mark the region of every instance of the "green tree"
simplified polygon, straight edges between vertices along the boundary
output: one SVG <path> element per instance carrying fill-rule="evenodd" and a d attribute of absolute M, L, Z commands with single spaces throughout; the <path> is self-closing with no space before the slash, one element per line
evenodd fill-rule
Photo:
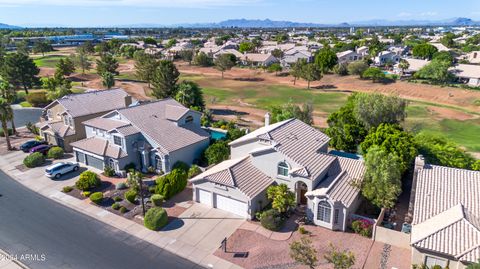
<path fill-rule="evenodd" d="M 318 261 L 317 257 L 317 253 L 315 249 L 312 245 L 312 241 L 308 237 L 304 236 L 305 237 L 301 237 L 299 241 L 295 241 L 290 244 L 290 257 L 298 263 L 302 265 L 308 266 L 310 269 L 314 269 L 316 266 Z"/>
<path fill-rule="evenodd" d="M 307 65 L 307 63 L 306 59 L 298 59 L 296 63 L 291 66 L 290 73 L 294 78 L 294 80 L 293 84 L 295 85 L 297 79 L 302 77 L 302 73 L 304 69 L 305 65 Z"/>
<path fill-rule="evenodd" d="M 71 88 L 72 88 L 71 81 L 70 81 L 66 79 L 62 76 L 57 73 L 56 72 L 54 76 L 49 78 L 45 78 L 42 80 L 44 89 L 47 89 L 47 99 L 51 101 L 72 93 Z"/>
<path fill-rule="evenodd" d="M 15 91 L 14 87 L 7 82 L 0 79 L 0 98 L 1 98 L 11 105 L 16 101 L 17 97 L 16 91 Z M 10 122 L 10 124 L 12 128 L 13 134 L 17 134 L 16 128 L 14 122 L 14 115 L 13 113 Z"/>
<path fill-rule="evenodd" d="M 28 89 L 39 83 L 38 75 L 40 71 L 36 65 L 33 60 L 26 55 L 21 53 L 10 53 L 5 57 L 3 65 L 0 70 L 0 74 L 3 78 L 5 80 L 17 88 L 22 86 L 26 94 L 28 94 Z"/>
<path fill-rule="evenodd" d="M 423 67 L 413 75 L 416 78 L 427 79 L 437 83 L 445 83 L 451 81 L 453 78 L 453 74 L 449 73 L 449 68 L 452 64 L 444 61 L 432 60 L 431 62 Z"/>
<path fill-rule="evenodd" d="M 112 54 L 108 53 L 102 53 L 100 59 L 96 59 L 97 69 L 97 74 L 101 75 L 105 73 L 111 73 L 118 76 L 119 72 L 117 70 L 119 64 L 118 62 Z"/>
<path fill-rule="evenodd" d="M 373 82 L 377 82 L 382 80 L 386 77 L 384 72 L 380 69 L 376 67 L 370 67 L 364 71 L 362 75 L 362 78 L 368 79 L 372 79 Z"/>
<path fill-rule="evenodd" d="M 2 127 L 6 141 L 7 146 L 7 150 L 12 150 L 8 129 L 8 124 L 7 126 L 8 121 L 14 120 L 13 119 L 13 111 L 10 104 L 6 99 L 2 98 L 0 98 L 0 119 Z"/>
<path fill-rule="evenodd" d="M 158 65 L 153 74 L 152 79 L 152 84 L 153 96 L 159 99 L 171 97 L 174 97 L 176 92 L 176 87 L 178 79 L 180 74 L 175 65 L 172 61 L 165 60 L 161 60 Z"/>
<path fill-rule="evenodd" d="M 289 36 L 287 34 L 283 33 L 280 33 L 275 36 L 275 41 L 279 42 L 277 43 L 282 43 L 287 41 L 289 40 Z"/>
<path fill-rule="evenodd" d="M 331 242 L 329 245 L 329 250 L 325 253 L 324 258 L 328 263 L 332 264 L 334 269 L 348 269 L 352 267 L 355 263 L 356 259 L 354 253 L 350 251 L 344 250 L 346 251 L 341 251 L 336 248 Z"/>
<path fill-rule="evenodd" d="M 478 262 L 469 264 L 467 267 L 467 269 L 480 269 L 480 259 Z"/>
<path fill-rule="evenodd" d="M 78 47 L 77 48 L 77 53 L 89 54 L 93 54 L 95 52 L 95 48 L 92 42 L 91 41 L 87 41 Z"/>
<path fill-rule="evenodd" d="M 134 54 L 136 75 L 137 79 L 147 82 L 149 88 L 151 87 L 151 83 L 156 70 L 159 65 L 159 61 L 157 61 L 153 55 L 147 54 L 143 51 L 138 51 Z"/>
<path fill-rule="evenodd" d="M 312 63 L 309 63 L 302 67 L 301 77 L 305 80 L 307 81 L 307 89 L 311 89 L 310 88 L 311 81 L 318 81 L 322 78 L 322 74 L 317 65 Z"/>
<path fill-rule="evenodd" d="M 408 61 L 404 59 L 401 59 L 398 65 L 398 66 L 401 70 L 402 74 L 403 75 L 406 69 L 407 70 L 410 66 L 410 65 Z"/>
<path fill-rule="evenodd" d="M 355 98 L 354 115 L 367 129 L 374 128 L 383 123 L 396 124 L 402 123 L 406 116 L 406 111 L 407 101 L 397 96 L 389 96 L 377 93 L 358 93 Z"/>
<path fill-rule="evenodd" d="M 361 77 L 362 77 L 363 73 L 367 70 L 369 66 L 363 61 L 356 61 L 349 63 L 347 67 L 349 75 L 357 75 Z"/>
<path fill-rule="evenodd" d="M 16 48 L 16 52 L 20 54 L 28 55 L 30 53 L 30 49 L 29 46 L 28 41 L 24 40 L 19 42 L 18 42 L 15 44 Z"/>
<path fill-rule="evenodd" d="M 74 62 L 69 58 L 62 59 L 64 58 L 60 59 L 56 65 L 56 69 L 55 73 L 61 76 L 66 77 L 64 76 L 69 76 L 73 73 L 75 72 L 75 67 Z"/>
<path fill-rule="evenodd" d="M 179 57 L 184 61 L 189 63 L 190 64 L 192 63 L 194 54 L 194 50 L 190 49 L 186 50 L 181 50 L 179 53 Z"/>
<path fill-rule="evenodd" d="M 320 72 L 324 74 L 328 72 L 334 68 L 338 61 L 336 54 L 333 50 L 331 50 L 329 46 L 326 46 L 319 50 L 315 56 L 315 63 L 320 71 Z"/>
<path fill-rule="evenodd" d="M 289 189 L 287 185 L 283 183 L 279 185 L 273 185 L 267 188 L 267 198 L 272 201 L 272 208 L 277 210 L 280 213 L 285 213 L 291 209 L 295 207 L 296 203 L 295 198 L 295 194 Z"/>
<path fill-rule="evenodd" d="M 477 160 L 472 164 L 471 169 L 476 171 L 480 171 L 480 160 Z"/>
<path fill-rule="evenodd" d="M 242 53 L 251 52 L 255 49 L 255 45 L 251 42 L 241 42 L 239 45 L 239 52 Z"/>
<path fill-rule="evenodd" d="M 421 43 L 416 45 L 415 45 L 412 50 L 412 52 L 413 56 L 424 59 L 432 59 L 433 55 L 439 50 L 436 47 L 428 43 Z"/>
<path fill-rule="evenodd" d="M 434 54 L 432 59 L 438 61 L 442 61 L 450 64 L 449 65 L 453 64 L 454 58 L 450 52 L 448 51 L 441 51 L 434 53 Z"/>
<path fill-rule="evenodd" d="M 231 69 L 231 68 L 235 66 L 236 62 L 236 58 L 235 55 L 228 53 L 224 54 L 222 54 L 217 57 L 214 62 L 215 66 L 216 69 L 220 71 L 221 71 L 222 76 L 222 80 L 224 77 L 224 72 Z"/>
<path fill-rule="evenodd" d="M 205 107 L 205 103 L 203 98 L 203 94 L 202 90 L 197 83 L 190 81 L 182 81 L 178 86 L 177 93 L 176 91 L 175 99 L 186 107 L 198 109 L 199 111 L 203 111 Z"/>
<path fill-rule="evenodd" d="M 77 54 L 71 56 L 76 67 L 82 69 L 82 73 L 85 74 L 85 71 L 91 69 L 92 63 L 87 54 L 84 50 L 79 50 L 77 53 Z"/>
<path fill-rule="evenodd" d="M 170 48 L 174 46 L 175 44 L 176 46 L 177 40 L 175 39 L 171 39 L 165 44 L 165 48 Z"/>
<path fill-rule="evenodd" d="M 268 71 L 271 72 L 275 72 L 275 76 L 276 74 L 278 77 L 278 72 L 281 72 L 283 70 L 282 66 L 278 63 L 274 63 L 272 64 L 268 67 Z"/>
<path fill-rule="evenodd" d="M 272 56 L 277 57 L 275 58 L 279 59 L 283 58 L 284 54 L 284 52 L 280 49 L 277 48 L 275 49 L 271 52 Z"/>
<path fill-rule="evenodd" d="M 401 160 L 397 155 L 379 147 L 380 146 L 372 146 L 365 156 L 365 173 L 363 181 L 361 184 L 362 195 L 373 204 L 381 208 L 393 208 L 402 190 L 401 187 L 401 177 L 402 173 L 401 166 Z"/>
<path fill-rule="evenodd" d="M 218 141 L 217 141 L 211 145 L 206 149 L 204 154 L 206 159 L 208 163 L 208 165 L 217 164 L 223 161 L 228 159 L 230 154 L 230 150 L 228 145 L 226 141 L 220 140 Z"/>
<path fill-rule="evenodd" d="M 456 47 L 456 43 L 454 39 L 456 38 L 456 35 L 450 32 L 446 33 L 445 33 L 440 40 L 441 45 L 442 44 L 448 48 L 454 48 Z"/>
<path fill-rule="evenodd" d="M 213 65 L 213 62 L 211 58 L 207 56 L 204 52 L 199 52 L 195 57 L 193 61 L 193 64 L 199 66 L 204 67 L 208 67 Z"/>
<path fill-rule="evenodd" d="M 54 51 L 53 50 L 53 48 L 51 44 L 48 40 L 43 40 L 35 42 L 32 49 L 34 53 L 42 53 L 43 57 L 44 56 L 46 52 Z"/>
<path fill-rule="evenodd" d="M 313 119 L 312 112 L 313 114 L 313 109 L 312 105 L 307 103 L 300 107 L 296 105 L 290 101 L 282 105 L 276 106 L 271 106 L 269 110 L 271 114 L 271 122 L 274 123 L 282 121 L 289 119 L 294 118 L 298 119 L 310 125 L 314 124 L 313 123 Z"/>
<path fill-rule="evenodd" d="M 106 72 L 101 75 L 102 79 L 102 85 L 108 89 L 110 89 L 114 86 L 115 82 L 115 79 L 114 74 L 113 74 L 109 72 Z"/>

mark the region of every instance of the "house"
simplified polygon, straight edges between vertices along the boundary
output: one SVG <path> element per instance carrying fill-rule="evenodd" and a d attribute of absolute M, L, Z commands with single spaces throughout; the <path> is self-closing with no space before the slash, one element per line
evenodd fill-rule
<path fill-rule="evenodd" d="M 245 53 L 240 57 L 240 61 L 241 61 L 243 65 L 264 66 L 268 66 L 278 61 L 274 56 L 270 54 L 254 53 Z"/>
<path fill-rule="evenodd" d="M 469 63 L 474 64 L 480 64 L 480 51 L 472 51 L 464 56 L 463 59 L 468 61 Z"/>
<path fill-rule="evenodd" d="M 375 64 L 378 65 L 382 66 L 390 63 L 391 64 L 395 64 L 399 62 L 400 60 L 400 56 L 394 52 L 388 51 L 383 51 L 378 54 L 378 55 L 374 60 Z"/>
<path fill-rule="evenodd" d="M 169 172 L 174 164 L 179 161 L 186 163 L 190 165 L 196 161 L 204 150 L 209 144 L 209 134 L 201 128 L 200 121 L 201 113 L 186 108 L 176 101 L 170 98 L 112 111 L 102 116 L 88 120 L 83 122 L 86 135 L 85 139 L 72 143 L 77 161 L 101 170 L 107 165 L 115 169 L 120 174 L 127 164 L 133 164 L 145 173 L 150 167 L 158 171 Z"/>
<path fill-rule="evenodd" d="M 356 49 L 357 54 L 361 55 L 363 57 L 367 56 L 369 53 L 369 48 L 366 46 L 362 46 Z"/>
<path fill-rule="evenodd" d="M 477 262 L 480 258 L 480 172 L 426 164 L 422 156 L 418 156 L 415 162 L 415 169 L 412 193 L 413 209 L 413 218 L 411 234 L 412 258 L 412 264 L 425 264 L 430 268 L 436 264 L 444 268 L 453 268 L 460 269 L 465 268 L 470 263 Z"/>
<path fill-rule="evenodd" d="M 336 54 L 338 59 L 338 63 L 347 63 L 363 59 L 363 56 L 359 54 L 355 51 L 349 50 L 341 52 L 340 52 Z"/>
<path fill-rule="evenodd" d="M 450 68 L 449 71 L 451 72 L 462 81 L 466 82 L 469 86 L 477 87 L 480 86 L 480 65 L 464 64 L 459 64 L 455 66 Z"/>
<path fill-rule="evenodd" d="M 398 63 L 394 65 L 394 72 L 398 74 L 402 74 L 402 70 L 403 72 L 403 74 L 410 74 L 410 75 L 416 72 L 422 68 L 426 65 L 430 63 L 430 61 L 421 59 L 405 58 L 403 60 L 407 61 L 409 65 L 409 66 L 407 69 L 403 70 L 400 68 Z"/>
<path fill-rule="evenodd" d="M 305 59 L 308 63 L 312 61 L 313 56 L 311 52 L 307 50 L 295 50 L 293 49 L 286 52 L 285 53 L 282 59 L 280 60 L 282 67 L 287 68 L 291 67 L 292 65 L 296 63 L 301 59 Z"/>
<path fill-rule="evenodd" d="M 450 49 L 441 43 L 434 42 L 430 42 L 430 44 L 437 48 L 437 49 L 439 52 L 446 51 L 450 51 Z"/>
<path fill-rule="evenodd" d="M 213 54 L 213 58 L 216 58 L 223 54 L 232 54 L 238 59 L 239 59 L 244 56 L 243 55 L 242 53 L 235 49 L 222 49 L 217 52 Z"/>
<path fill-rule="evenodd" d="M 360 201 L 359 190 L 350 183 L 354 181 L 360 182 L 364 172 L 364 165 L 362 160 L 352 159 L 327 153 L 330 138 L 318 130 L 296 119 L 291 119 L 269 125 L 269 114 L 267 114 L 265 126 L 246 135 L 230 143 L 231 153 L 231 159 L 217 165 L 192 179 L 194 201 L 225 210 L 245 218 L 250 219 L 267 204 L 266 193 L 267 188 L 273 184 L 286 184 L 295 194 L 297 204 L 306 208 L 307 216 L 313 223 L 334 230 L 345 230 L 350 218 L 350 213 L 355 211 Z"/>
<path fill-rule="evenodd" d="M 111 89 L 109 90 L 88 91 L 84 93 L 67 95 L 52 102 L 43 109 L 45 117 L 36 125 L 39 127 L 40 135 L 50 144 L 59 146 L 68 151 L 72 151 L 71 143 L 86 138 L 86 133 L 81 123 L 85 121 L 102 115 L 113 110 L 128 107 L 132 102 L 132 97 L 121 89 Z"/>

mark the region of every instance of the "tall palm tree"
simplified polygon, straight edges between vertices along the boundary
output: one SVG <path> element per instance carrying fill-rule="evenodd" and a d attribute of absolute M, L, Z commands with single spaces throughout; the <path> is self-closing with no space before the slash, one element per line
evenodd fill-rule
<path fill-rule="evenodd" d="M 14 87 L 13 86 L 7 82 L 4 81 L 0 82 L 0 98 L 2 98 L 10 105 L 14 103 L 17 97 Z M 14 119 L 13 110 L 12 111 L 12 115 L 11 120 L 10 120 L 13 133 L 16 134 L 16 128 L 14 123 Z"/>
<path fill-rule="evenodd" d="M 8 127 L 7 123 L 13 119 L 13 111 L 11 107 L 9 102 L 5 99 L 4 98 L 0 98 L 0 119 L 6 141 L 8 150 L 12 150 L 12 146 L 11 145 L 8 131 Z"/>

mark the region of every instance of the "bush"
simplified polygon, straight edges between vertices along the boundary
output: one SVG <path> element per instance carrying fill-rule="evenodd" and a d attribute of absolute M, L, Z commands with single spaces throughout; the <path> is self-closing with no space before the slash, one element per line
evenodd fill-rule
<path fill-rule="evenodd" d="M 149 186 L 148 189 L 149 192 L 153 194 L 154 192 L 155 194 L 156 188 L 155 186 L 154 186 Z"/>
<path fill-rule="evenodd" d="M 115 171 L 112 167 L 108 166 L 105 166 L 104 171 L 104 175 L 108 177 L 112 177 L 115 176 Z"/>
<path fill-rule="evenodd" d="M 128 163 L 130 164 L 125 165 L 124 170 L 128 172 L 128 171 L 132 170 L 136 170 L 136 166 L 135 163 L 131 162 L 133 163 Z"/>
<path fill-rule="evenodd" d="M 195 165 L 192 165 L 188 171 L 188 178 L 192 178 L 200 174 L 202 171 L 199 166 Z"/>
<path fill-rule="evenodd" d="M 82 194 L 84 197 L 89 197 L 91 194 L 91 192 L 89 191 L 83 191 Z"/>
<path fill-rule="evenodd" d="M 123 200 L 120 196 L 116 196 L 114 198 L 113 196 L 113 200 L 116 202 L 119 202 Z"/>
<path fill-rule="evenodd" d="M 349 74 L 348 73 L 347 64 L 345 63 L 340 63 L 336 65 L 333 70 L 335 74 L 337 74 L 341 76 L 345 76 Z"/>
<path fill-rule="evenodd" d="M 38 152 L 36 152 L 27 156 L 23 161 L 23 163 L 26 167 L 31 168 L 36 167 L 42 165 L 45 161 L 45 157 L 42 153 Z"/>
<path fill-rule="evenodd" d="M 62 192 L 67 193 L 71 192 L 73 189 L 73 187 L 71 186 L 66 186 L 62 188 Z"/>
<path fill-rule="evenodd" d="M 158 194 L 153 194 L 150 199 L 151 199 L 151 200 L 153 204 L 154 205 L 158 207 L 160 207 L 161 206 L 163 201 L 164 201 L 164 197 L 162 195 Z"/>
<path fill-rule="evenodd" d="M 101 185 L 101 182 L 97 174 L 91 171 L 85 171 L 80 174 L 80 178 L 76 181 L 75 186 L 80 190 L 86 191 L 99 186 Z"/>
<path fill-rule="evenodd" d="M 164 176 L 160 177 L 156 180 L 156 184 L 157 184 L 155 193 L 162 195 L 165 199 L 169 199 L 176 194 L 182 191 L 186 187 L 187 183 L 187 172 L 178 168 L 173 170 L 168 174 Z"/>
<path fill-rule="evenodd" d="M 32 92 L 27 95 L 26 99 L 32 106 L 36 107 L 40 107 L 45 105 L 49 103 L 47 97 L 47 96 L 45 91 L 40 91 L 36 92 Z"/>
<path fill-rule="evenodd" d="M 270 209 L 265 211 L 260 214 L 260 221 L 262 226 L 267 229 L 273 231 L 279 231 L 282 227 L 284 223 L 284 219 L 277 210 L 274 209 Z"/>
<path fill-rule="evenodd" d="M 190 167 L 185 163 L 180 161 L 178 161 L 173 165 L 172 170 L 176 169 L 180 169 L 186 172 L 188 172 Z"/>
<path fill-rule="evenodd" d="M 117 189 L 115 190 L 122 190 L 128 188 L 127 184 L 124 182 L 119 182 L 121 183 L 117 183 L 115 188 Z"/>
<path fill-rule="evenodd" d="M 4 131 L 3 128 L 0 128 L 0 137 L 5 137 Z M 11 128 L 7 128 L 9 136 L 13 135 L 13 129 Z"/>
<path fill-rule="evenodd" d="M 303 235 L 308 234 L 309 234 L 309 230 L 308 232 L 303 226 L 301 226 L 298 228 L 298 232 Z"/>
<path fill-rule="evenodd" d="M 133 189 L 131 189 L 127 191 L 124 196 L 126 200 L 133 204 L 135 203 L 135 200 L 138 193 Z"/>
<path fill-rule="evenodd" d="M 113 203 L 111 207 L 113 210 L 117 210 L 121 208 L 119 207 L 121 207 L 119 203 L 115 203 L 114 204 Z"/>
<path fill-rule="evenodd" d="M 103 193 L 101 192 L 96 192 L 94 193 L 93 193 L 89 196 L 90 200 L 96 204 L 98 204 L 103 201 Z"/>
<path fill-rule="evenodd" d="M 51 159 L 58 159 L 63 158 L 64 154 L 64 150 L 61 147 L 55 146 L 51 148 L 50 148 L 48 152 L 47 157 Z"/>
<path fill-rule="evenodd" d="M 211 145 L 205 150 L 204 155 L 208 162 L 208 165 L 217 164 L 223 161 L 228 159 L 230 154 L 230 149 L 227 142 L 225 141 L 219 140 L 221 141 L 217 141 Z"/>
<path fill-rule="evenodd" d="M 352 222 L 351 226 L 354 232 L 361 235 L 365 237 L 371 237 L 372 233 L 373 224 L 369 221 L 364 219 L 359 219 L 361 220 L 356 220 Z"/>
<path fill-rule="evenodd" d="M 149 209 L 146 214 L 144 219 L 144 223 L 145 227 L 151 230 L 158 231 L 168 223 L 168 217 L 167 213 L 163 208 L 157 207 L 152 207 L 154 208 Z"/>
<path fill-rule="evenodd" d="M 127 212 L 127 208 L 123 206 L 121 206 L 119 210 L 121 214 L 122 213 L 123 214 Z"/>

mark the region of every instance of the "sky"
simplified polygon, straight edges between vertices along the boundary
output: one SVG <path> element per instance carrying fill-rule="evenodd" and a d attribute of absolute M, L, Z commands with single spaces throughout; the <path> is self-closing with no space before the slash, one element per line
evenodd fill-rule
<path fill-rule="evenodd" d="M 480 0 L 406 0 L 396 1 L 374 0 L 0 0 L 0 23 L 22 26 L 61 26 L 78 27 L 146 24 L 173 25 L 171 24 L 218 22 L 223 20 L 244 18 L 249 19 L 260 19 L 285 20 L 298 22 L 327 23 L 355 22 L 375 19 L 398 20 L 440 20 L 458 17 L 464 17 L 480 20 Z"/>

